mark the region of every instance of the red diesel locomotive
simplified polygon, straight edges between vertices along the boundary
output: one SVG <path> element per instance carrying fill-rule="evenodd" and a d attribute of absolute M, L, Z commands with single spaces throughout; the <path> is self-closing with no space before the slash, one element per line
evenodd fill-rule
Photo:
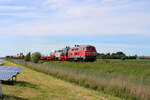
<path fill-rule="evenodd" d="M 42 60 L 53 60 L 68 61 L 95 61 L 96 59 L 97 54 L 96 49 L 94 46 L 88 45 L 75 45 L 75 47 L 71 47 L 70 49 L 70 47 L 66 47 L 66 48 L 60 50 L 56 50 L 56 51 L 50 54 L 51 55 L 46 57 L 42 56 L 41 59 Z"/>

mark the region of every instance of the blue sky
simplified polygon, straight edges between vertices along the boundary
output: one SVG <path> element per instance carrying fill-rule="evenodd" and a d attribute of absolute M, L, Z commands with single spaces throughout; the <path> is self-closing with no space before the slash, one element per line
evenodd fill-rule
<path fill-rule="evenodd" d="M 43 54 L 47 55 L 53 50 L 65 47 L 67 45 L 72 46 L 76 44 L 88 44 L 95 45 L 98 51 L 102 53 L 122 51 L 128 55 L 132 55 L 136 54 L 140 55 L 150 56 L 150 27 L 150 0 L 0 0 L 0 41 L 1 39 L 0 46 L 0 56 L 10 55 L 14 55 L 19 52 L 25 52 L 23 53 L 39 51 Z"/>

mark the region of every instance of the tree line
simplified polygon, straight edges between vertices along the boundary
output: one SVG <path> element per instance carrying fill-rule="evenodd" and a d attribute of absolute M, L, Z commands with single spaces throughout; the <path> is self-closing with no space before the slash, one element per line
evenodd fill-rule
<path fill-rule="evenodd" d="M 41 55 L 41 53 L 40 52 L 36 52 L 31 55 L 30 51 L 24 58 L 25 61 L 31 61 L 35 63 L 38 63 L 40 59 Z"/>
<path fill-rule="evenodd" d="M 117 52 L 115 53 L 105 53 L 107 54 L 102 53 L 98 53 L 97 56 L 98 59 L 123 59 L 121 60 L 130 59 L 137 59 L 138 56 L 137 55 L 131 56 L 127 56 L 125 53 L 121 52 Z"/>

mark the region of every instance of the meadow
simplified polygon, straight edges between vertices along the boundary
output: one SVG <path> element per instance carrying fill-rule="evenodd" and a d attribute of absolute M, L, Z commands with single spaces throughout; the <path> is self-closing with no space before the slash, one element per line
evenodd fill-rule
<path fill-rule="evenodd" d="M 125 61 L 119 60 L 111 60 L 107 59 L 105 60 L 98 60 L 95 62 L 69 62 L 53 61 L 45 62 L 41 61 L 40 64 L 34 64 L 29 62 L 24 64 L 34 69 L 38 71 L 43 72 L 64 80 L 77 84 L 81 86 L 99 91 L 103 91 L 104 93 L 108 93 L 125 99 L 132 100 L 149 100 L 150 98 L 150 61 L 148 60 L 123 60 Z M 24 63 L 21 61 L 15 61 L 18 63 Z"/>
<path fill-rule="evenodd" d="M 136 78 L 146 77 L 146 78 L 150 77 L 150 60 L 124 60 L 126 61 L 118 60 L 110 60 L 106 59 L 108 60 L 99 60 L 95 62 L 65 62 L 57 61 L 59 62 L 54 61 L 50 61 L 43 64 L 49 65 L 53 65 L 52 66 L 58 67 L 58 66 L 63 68 L 66 69 L 81 73 L 86 73 L 91 75 L 92 76 L 98 76 L 105 75 L 103 76 L 107 75 L 111 77 L 117 77 L 121 75 L 126 76 L 130 76 Z"/>
<path fill-rule="evenodd" d="M 35 71 L 31 69 L 26 66 L 23 66 L 19 64 L 15 64 L 7 61 L 4 61 L 4 65 L 7 66 L 13 66 L 20 67 L 24 67 L 24 68 L 20 73 L 18 76 L 17 81 L 14 85 L 6 84 L 0 84 L 0 85 L 2 88 L 3 96 L 3 100 L 123 100 L 123 99 L 113 96 L 99 92 L 84 88 L 81 87 L 58 79 L 37 71 Z"/>

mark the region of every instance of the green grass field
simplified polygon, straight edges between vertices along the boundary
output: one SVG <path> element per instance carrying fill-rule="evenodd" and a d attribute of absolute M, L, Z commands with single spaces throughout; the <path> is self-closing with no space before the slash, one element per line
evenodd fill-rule
<path fill-rule="evenodd" d="M 92 84 L 95 84 L 93 85 L 97 84 L 97 86 L 102 85 L 102 89 L 103 88 L 105 87 L 107 92 L 114 91 L 113 93 L 116 92 L 116 87 L 121 87 L 121 89 L 125 88 L 128 90 L 123 91 L 118 90 L 120 95 L 124 94 L 126 92 L 132 96 L 134 95 L 135 96 L 138 98 L 150 98 L 150 60 L 124 60 L 126 61 L 120 60 L 98 60 L 95 62 L 63 62 L 57 61 L 59 62 L 52 61 L 54 62 L 50 61 L 43 64 L 45 64 L 51 66 L 49 67 L 55 66 L 56 69 L 59 69 L 65 72 L 66 71 L 71 72 L 77 74 L 83 75 L 87 77 L 86 80 L 89 80 L 97 82 Z M 88 86 L 86 87 L 91 87 L 89 86 Z M 91 84 L 93 83 L 89 83 Z M 130 94 L 129 92 L 130 90 Z"/>
<path fill-rule="evenodd" d="M 61 67 L 66 70 L 71 70 L 75 72 L 86 73 L 89 75 L 98 77 L 102 76 L 115 77 L 123 76 L 121 77 L 129 77 L 137 79 L 137 80 L 141 78 L 142 76 L 145 79 L 145 83 L 150 85 L 150 82 L 148 80 L 150 79 L 150 60 L 124 60 L 126 61 L 118 60 L 99 60 L 95 62 L 85 62 L 87 63 L 79 62 L 60 62 L 50 61 L 45 63 L 45 64 L 50 65 L 57 67 Z M 148 82 L 146 83 L 147 80 Z"/>
<path fill-rule="evenodd" d="M 55 78 L 40 72 L 35 71 L 27 67 L 9 62 L 8 61 L 4 61 L 4 63 L 6 66 L 10 66 L 25 67 L 18 76 L 17 81 L 14 85 L 10 85 L 2 84 L 1 85 L 3 89 L 4 100 L 124 100 L 117 97 L 106 94 L 92 90 L 81 87 Z"/>
<path fill-rule="evenodd" d="M 126 61 L 118 60 L 112 60 L 106 59 L 108 60 L 98 60 L 95 62 L 76 62 L 50 61 L 46 62 L 40 61 L 39 63 L 41 64 L 35 64 L 30 62 L 26 62 L 18 60 L 12 60 L 12 62 L 19 63 L 27 66 L 30 68 L 35 70 L 55 77 L 60 79 L 74 83 L 81 86 L 106 93 L 123 98 L 123 99 L 132 100 L 150 100 L 150 61 L 148 60 L 124 60 Z"/>

